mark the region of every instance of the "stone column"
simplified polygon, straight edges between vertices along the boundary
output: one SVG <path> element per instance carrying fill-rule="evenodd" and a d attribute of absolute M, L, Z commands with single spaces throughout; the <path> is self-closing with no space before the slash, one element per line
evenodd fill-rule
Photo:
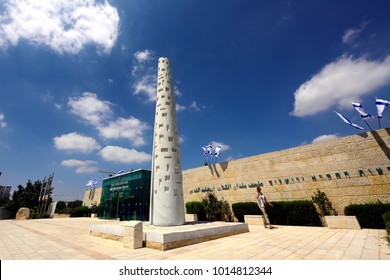
<path fill-rule="evenodd" d="M 185 220 L 184 202 L 182 180 L 182 174 L 180 158 L 180 152 L 176 114 L 176 109 L 174 91 L 174 86 L 172 81 L 171 66 L 167 58 L 159 58 L 158 65 L 157 93 L 154 132 L 153 160 L 152 167 L 152 216 L 151 221 L 153 225 L 160 226 L 172 226 L 184 224 Z"/>

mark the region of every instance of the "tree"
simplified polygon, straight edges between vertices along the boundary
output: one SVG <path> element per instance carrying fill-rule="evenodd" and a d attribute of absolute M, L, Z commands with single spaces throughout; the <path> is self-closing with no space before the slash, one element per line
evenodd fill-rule
<path fill-rule="evenodd" d="M 37 213 L 42 213 L 47 211 L 47 206 L 52 202 L 51 195 L 53 188 L 48 189 L 46 190 L 41 181 L 35 181 L 34 184 L 29 180 L 28 181 L 25 188 L 21 185 L 18 186 L 16 191 L 13 192 L 12 198 L 7 208 L 12 211 L 15 215 L 21 207 L 25 207 L 30 209 Z"/>

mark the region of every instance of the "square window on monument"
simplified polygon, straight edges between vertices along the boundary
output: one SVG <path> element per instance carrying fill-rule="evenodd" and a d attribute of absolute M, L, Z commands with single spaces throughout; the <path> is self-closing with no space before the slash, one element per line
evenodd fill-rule
<path fill-rule="evenodd" d="M 169 132 L 170 127 L 168 124 L 166 127 L 167 132 L 168 130 Z"/>
<path fill-rule="evenodd" d="M 158 173 L 160 168 L 159 166 L 156 166 L 156 173 Z"/>
<path fill-rule="evenodd" d="M 168 148 L 161 148 L 161 152 L 168 152 Z"/>
<path fill-rule="evenodd" d="M 168 141 L 170 142 L 173 142 L 173 137 L 168 137 Z"/>
<path fill-rule="evenodd" d="M 165 192 L 169 192 L 169 186 L 165 186 L 164 189 Z"/>
<path fill-rule="evenodd" d="M 170 175 L 166 175 L 165 178 L 166 183 L 168 181 L 170 181 Z"/>
<path fill-rule="evenodd" d="M 178 195 L 178 189 L 176 188 L 174 188 L 174 196 L 177 197 Z"/>
<path fill-rule="evenodd" d="M 170 165 L 168 164 L 167 163 L 166 168 L 167 166 L 166 171 L 168 171 L 170 170 Z"/>
<path fill-rule="evenodd" d="M 177 149 L 176 148 L 172 148 L 172 152 L 177 152 Z"/>
<path fill-rule="evenodd" d="M 162 117 L 167 117 L 167 113 L 162 113 Z"/>

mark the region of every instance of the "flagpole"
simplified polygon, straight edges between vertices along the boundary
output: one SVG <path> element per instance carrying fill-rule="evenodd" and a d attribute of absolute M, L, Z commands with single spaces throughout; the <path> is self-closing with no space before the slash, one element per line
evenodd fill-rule
<path fill-rule="evenodd" d="M 379 129 L 381 129 L 381 122 L 379 117 L 378 116 Z"/>
<path fill-rule="evenodd" d="M 366 120 L 364 120 L 364 121 L 371 131 L 372 131 L 372 129 L 369 124 L 368 124 Z"/>

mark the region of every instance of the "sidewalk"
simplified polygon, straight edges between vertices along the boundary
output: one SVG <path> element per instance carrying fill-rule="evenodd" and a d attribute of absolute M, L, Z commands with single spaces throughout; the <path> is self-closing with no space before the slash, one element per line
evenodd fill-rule
<path fill-rule="evenodd" d="M 133 250 L 124 248 L 122 243 L 89 235 L 89 229 L 92 224 L 103 223 L 118 223 L 120 222 L 86 218 L 61 218 L 57 219 L 42 219 L 21 221 L 5 220 L 0 220 L 0 260 L 150 260 L 229 260 L 323 260 L 390 260 L 390 248 L 387 242 L 385 230 L 368 229 L 358 230 L 333 229 L 318 227 L 280 226 L 272 230 L 257 226 L 250 226 L 250 232 L 227 237 L 166 251 L 161 251 L 148 248 L 144 248 Z"/>

